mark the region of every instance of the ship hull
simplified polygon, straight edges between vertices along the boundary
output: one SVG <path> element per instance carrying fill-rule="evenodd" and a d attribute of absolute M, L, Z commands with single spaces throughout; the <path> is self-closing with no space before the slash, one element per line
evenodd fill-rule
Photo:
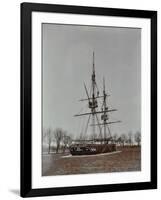
<path fill-rule="evenodd" d="M 69 149 L 71 154 L 74 156 L 77 155 L 92 155 L 105 153 L 112 152 L 116 151 L 116 145 L 114 144 L 74 144 L 76 145 L 71 145 Z"/>

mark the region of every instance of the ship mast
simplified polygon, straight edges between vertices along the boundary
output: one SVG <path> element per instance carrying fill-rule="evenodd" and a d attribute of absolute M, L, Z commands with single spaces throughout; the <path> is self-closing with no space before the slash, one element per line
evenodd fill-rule
<path fill-rule="evenodd" d="M 95 70 L 94 55 L 94 51 L 93 53 L 93 65 L 92 78 L 91 76 L 92 82 L 92 105 L 94 106 L 91 107 L 92 117 L 92 123 L 95 124 L 95 113 L 96 115 L 95 110 L 96 112 L 95 108 L 98 107 L 97 102 L 97 100 L 95 98 L 95 87 L 96 83 L 95 78 Z M 93 126 L 93 134 L 95 137 L 95 126 Z"/>
<path fill-rule="evenodd" d="M 120 122 L 121 121 L 110 122 L 106 122 L 109 120 L 108 113 L 108 109 L 109 111 L 107 104 L 107 95 L 105 87 L 105 80 L 103 76 L 103 100 L 102 111 L 105 112 L 101 115 L 101 119 L 103 122 L 104 123 L 99 125 L 103 125 L 104 129 L 104 142 L 108 142 L 112 137 L 111 135 L 110 128 L 108 126 L 108 124 L 111 124 Z M 107 128 L 108 130 L 108 138 L 107 135 Z"/>
<path fill-rule="evenodd" d="M 106 98 L 107 96 L 105 90 L 105 80 L 103 77 L 103 105 L 104 109 L 103 110 L 105 111 L 101 117 L 102 121 L 103 119 L 104 125 L 104 140 L 106 137 L 106 122 L 108 118 L 106 110 L 107 112 L 108 109 L 106 105 Z"/>
<path fill-rule="evenodd" d="M 109 127 L 106 125 L 119 122 L 121 121 L 110 122 L 106 122 L 108 121 L 108 117 L 107 113 L 112 112 L 117 110 L 115 109 L 108 109 L 106 102 L 107 98 L 108 95 L 106 94 L 105 87 L 105 81 L 103 78 L 103 95 L 101 96 L 100 97 L 99 92 L 96 81 L 95 66 L 94 51 L 93 54 L 93 62 L 92 66 L 91 85 L 91 89 L 92 93 L 91 95 L 89 94 L 86 86 L 84 82 L 84 84 L 85 92 L 86 90 L 87 99 L 82 99 L 79 101 L 88 101 L 88 108 L 92 111 L 90 112 L 84 113 L 75 115 L 75 117 L 87 115 L 89 115 L 85 129 L 85 133 L 87 133 L 88 126 L 90 119 L 91 115 L 92 117 L 92 122 L 91 126 L 93 126 L 92 131 L 93 136 L 95 137 L 95 126 L 98 126 L 100 134 L 99 133 L 100 139 L 94 139 L 101 142 L 109 141 L 109 137 L 108 139 L 106 133 L 107 132 L 106 128 L 108 128 L 108 132 L 110 132 Z M 103 101 L 102 110 L 97 110 L 98 106 L 97 98 L 103 98 Z M 101 120 L 103 120 L 103 123 L 100 123 L 97 114 L 102 114 L 101 116 Z M 102 138 L 102 130 L 101 125 L 103 125 L 104 129 L 104 135 Z M 97 123 L 94 122 L 97 121 Z"/>

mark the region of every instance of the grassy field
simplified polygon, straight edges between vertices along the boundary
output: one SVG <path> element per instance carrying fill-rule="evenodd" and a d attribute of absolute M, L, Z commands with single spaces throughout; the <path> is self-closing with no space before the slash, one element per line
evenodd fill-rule
<path fill-rule="evenodd" d="M 112 154 L 99 155 L 87 156 L 72 156 L 68 154 L 44 154 L 43 156 L 42 171 L 42 175 L 44 176 L 59 175 L 76 174 L 97 173 L 117 172 L 136 171 L 140 171 L 141 169 L 141 152 L 140 147 L 118 147 L 116 153 Z"/>

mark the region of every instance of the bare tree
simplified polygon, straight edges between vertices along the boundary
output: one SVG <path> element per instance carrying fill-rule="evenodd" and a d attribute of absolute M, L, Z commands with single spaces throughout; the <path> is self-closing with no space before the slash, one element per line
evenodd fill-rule
<path fill-rule="evenodd" d="M 58 128 L 54 130 L 54 136 L 56 144 L 56 152 L 57 154 L 60 148 L 61 143 L 63 136 L 63 130 L 60 128 Z"/>
<path fill-rule="evenodd" d="M 122 133 L 124 134 L 121 134 L 121 141 L 123 148 L 125 145 L 126 140 L 127 142 L 127 138 L 126 134 Z"/>
<path fill-rule="evenodd" d="M 132 136 L 132 133 L 131 130 L 128 134 L 127 144 L 128 143 L 131 147 L 133 142 Z"/>
<path fill-rule="evenodd" d="M 137 145 L 140 146 L 141 140 L 141 134 L 138 130 L 135 134 L 135 142 L 137 142 Z"/>
<path fill-rule="evenodd" d="M 118 137 L 117 133 L 115 133 L 112 138 L 113 138 L 113 141 L 116 145 L 118 142 Z"/>
<path fill-rule="evenodd" d="M 51 149 L 51 145 L 53 138 L 52 130 L 49 128 L 48 129 L 44 129 L 43 132 L 43 136 L 44 142 L 45 140 L 48 145 L 48 155 L 50 153 Z"/>
<path fill-rule="evenodd" d="M 116 143 L 117 141 L 117 145 L 118 143 L 121 147 L 122 141 L 121 137 L 118 137 Z"/>
<path fill-rule="evenodd" d="M 64 131 L 62 140 L 63 146 L 63 154 L 67 148 L 68 147 L 69 147 L 72 142 L 72 140 L 71 136 L 67 135 L 67 132 Z"/>

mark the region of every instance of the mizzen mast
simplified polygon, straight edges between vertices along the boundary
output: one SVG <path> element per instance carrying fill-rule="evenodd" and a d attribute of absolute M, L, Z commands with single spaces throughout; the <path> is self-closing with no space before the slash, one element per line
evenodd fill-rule
<path fill-rule="evenodd" d="M 103 77 L 103 109 L 101 109 L 105 111 L 104 112 L 101 116 L 101 120 L 103 120 L 104 128 L 104 138 L 106 138 L 106 121 L 108 120 L 108 116 L 106 110 L 107 112 L 108 108 L 106 104 L 106 99 L 107 95 L 105 89 L 105 80 Z M 110 136 L 111 138 L 111 135 Z"/>

